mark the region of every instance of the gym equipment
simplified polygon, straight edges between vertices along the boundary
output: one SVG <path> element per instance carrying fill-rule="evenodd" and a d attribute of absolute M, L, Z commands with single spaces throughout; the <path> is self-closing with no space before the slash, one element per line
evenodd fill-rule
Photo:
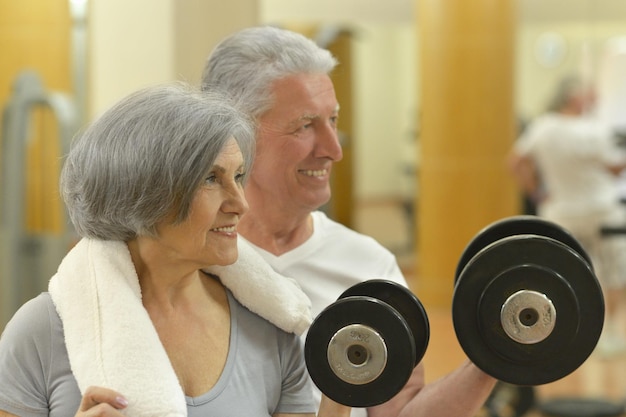
<path fill-rule="evenodd" d="M 520 215 L 503 219 L 495 222 L 489 225 L 482 230 L 472 239 L 464 250 L 457 265 L 455 276 L 455 280 L 458 278 L 462 270 L 472 257 L 488 245 L 500 239 L 510 236 L 516 235 L 531 234 L 553 238 L 565 244 L 582 256 L 589 264 L 592 268 L 592 262 L 588 255 L 577 240 L 567 231 L 561 227 L 551 222 L 539 217 L 530 215 Z"/>
<path fill-rule="evenodd" d="M 456 272 L 452 311 L 454 328 L 461 347 L 477 367 L 501 381 L 517 385 L 539 385 L 555 381 L 573 372 L 587 359 L 597 344 L 604 321 L 604 301 L 601 289 L 588 256 L 574 237 L 558 225 L 534 216 L 515 216 L 490 224 L 474 237 L 463 252 Z"/>
<path fill-rule="evenodd" d="M 49 279 L 56 271 L 60 262 L 76 239 L 74 231 L 70 224 L 67 212 L 63 209 L 65 227 L 63 233 L 55 233 L 29 230 L 26 223 L 26 191 L 28 187 L 26 172 L 27 151 L 32 133 L 32 119 L 34 114 L 44 108 L 51 111 L 57 123 L 58 133 L 58 145 L 60 156 L 66 155 L 69 150 L 71 140 L 78 128 L 77 108 L 72 98 L 65 93 L 49 91 L 45 87 L 39 74 L 31 70 L 24 70 L 17 75 L 11 96 L 3 110 L 0 150 L 0 166 L 3 170 L 0 174 L 0 200 L 2 204 L 0 212 L 0 290 L 0 328 L 4 327 L 5 323 L 25 301 L 46 290 Z M 42 203 L 48 205 L 62 202 L 50 201 Z"/>
<path fill-rule="evenodd" d="M 542 414 L 547 417 L 621 417 L 626 410 L 623 404 L 608 401 L 604 399 L 584 398 L 559 398 L 545 401 L 537 407 Z"/>
<path fill-rule="evenodd" d="M 535 394 L 534 387 L 530 386 L 519 386 L 499 381 L 494 388 L 483 406 L 477 415 L 483 417 L 521 417 L 525 415 L 536 407 Z"/>
<path fill-rule="evenodd" d="M 367 407 L 383 403 L 399 392 L 408 380 L 415 366 L 420 362 L 427 348 L 430 332 L 427 315 L 421 303 L 410 290 L 392 281 L 373 279 L 358 284 L 350 288 L 316 317 L 308 332 L 305 343 L 305 360 L 312 380 L 323 393 L 336 402 L 353 407 Z"/>

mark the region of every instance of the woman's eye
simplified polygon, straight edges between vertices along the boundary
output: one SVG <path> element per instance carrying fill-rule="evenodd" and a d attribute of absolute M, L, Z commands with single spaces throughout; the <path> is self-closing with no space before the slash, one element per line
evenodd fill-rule
<path fill-rule="evenodd" d="M 213 184 L 217 182 L 217 176 L 213 174 L 212 174 L 208 176 L 207 177 L 205 180 L 206 183 L 209 184 Z"/>
<path fill-rule="evenodd" d="M 239 183 L 242 183 L 244 181 L 245 177 L 245 173 L 241 172 L 243 173 L 237 173 L 235 176 L 235 181 Z"/>

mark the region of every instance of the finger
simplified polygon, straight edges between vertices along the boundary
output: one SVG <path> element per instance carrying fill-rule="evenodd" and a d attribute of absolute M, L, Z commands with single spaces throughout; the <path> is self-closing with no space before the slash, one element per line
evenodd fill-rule
<path fill-rule="evenodd" d="M 84 394 L 81 402 L 79 411 L 86 411 L 99 404 L 107 404 L 116 409 L 123 409 L 128 405 L 128 401 L 120 393 L 113 390 L 101 387 L 88 387 Z"/>

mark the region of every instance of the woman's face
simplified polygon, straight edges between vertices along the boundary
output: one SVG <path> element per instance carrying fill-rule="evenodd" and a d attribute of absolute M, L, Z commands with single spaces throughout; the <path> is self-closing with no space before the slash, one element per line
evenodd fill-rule
<path fill-rule="evenodd" d="M 209 170 L 203 183 L 197 191 L 191 203 L 189 215 L 183 222 L 174 225 L 169 219 L 157 225 L 158 241 L 165 250 L 165 256 L 171 256 L 173 261 L 191 265 L 195 268 L 201 268 L 213 265 L 227 265 L 235 262 L 237 258 L 237 224 L 241 216 L 249 209 L 243 193 L 244 163 L 242 154 L 234 138 L 230 138 Z"/>

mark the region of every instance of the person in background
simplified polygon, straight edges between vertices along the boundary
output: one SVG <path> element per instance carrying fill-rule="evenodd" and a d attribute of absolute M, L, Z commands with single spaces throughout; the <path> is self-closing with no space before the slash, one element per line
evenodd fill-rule
<path fill-rule="evenodd" d="M 255 272 L 237 274 L 228 286 L 224 275 L 206 272 L 215 266 L 229 268 L 239 256 L 237 228 L 248 208 L 243 189 L 254 154 L 254 139 L 251 121 L 219 94 L 204 93 L 181 84 L 145 88 L 119 101 L 74 141 L 62 170 L 61 191 L 76 231 L 82 238 L 64 259 L 46 292 L 24 304 L 7 325 L 0 339 L 0 416 L 177 416 L 288 417 L 316 415 L 299 335 L 281 328 L 245 307 L 237 296 L 237 284 L 249 286 L 261 277 Z M 350 408 L 328 401 L 322 403 L 319 416 L 332 417 L 349 415 Z M 263 293 L 257 292 L 255 310 L 262 312 L 275 307 L 275 293 L 269 306 L 263 304 Z"/>
<path fill-rule="evenodd" d="M 328 218 L 319 208 L 330 200 L 331 194 L 329 182 L 333 165 L 343 158 L 337 132 L 339 108 L 330 74 L 337 64 L 333 56 L 306 37 L 290 31 L 268 26 L 245 29 L 224 39 L 210 54 L 203 71 L 202 86 L 209 91 L 219 88 L 239 98 L 244 111 L 256 121 L 256 155 L 251 174 L 244 192 L 251 208 L 239 225 L 239 231 L 275 270 L 297 280 L 312 302 L 314 315 L 336 300 L 343 291 L 356 283 L 373 278 L 383 278 L 407 285 L 394 256 L 372 238 L 358 233 Z M 425 384 L 423 363 L 417 364 L 409 381 L 400 393 L 386 403 L 366 409 L 353 409 L 353 416 L 385 416 L 471 417 L 475 415 L 494 387 L 496 380 L 479 369 L 468 360 L 452 373 L 433 383 Z"/>
<path fill-rule="evenodd" d="M 546 112 L 533 120 L 516 142 L 509 156 L 508 164 L 513 175 L 524 190 L 541 190 L 541 197 L 537 199 L 537 214 L 566 228 L 581 244 L 590 257 L 605 295 L 606 309 L 606 324 L 598 345 L 599 352 L 608 355 L 626 351 L 626 342 L 618 320 L 619 309 L 623 306 L 626 283 L 626 240 L 621 237 L 603 237 L 600 229 L 605 226 L 626 224 L 625 209 L 619 200 L 617 176 L 626 166 L 626 153 L 619 146 L 610 129 L 592 115 L 596 98 L 593 87 L 577 76 L 569 76 L 562 79 L 556 87 Z M 541 174 L 541 188 L 535 180 L 538 170 Z"/>

